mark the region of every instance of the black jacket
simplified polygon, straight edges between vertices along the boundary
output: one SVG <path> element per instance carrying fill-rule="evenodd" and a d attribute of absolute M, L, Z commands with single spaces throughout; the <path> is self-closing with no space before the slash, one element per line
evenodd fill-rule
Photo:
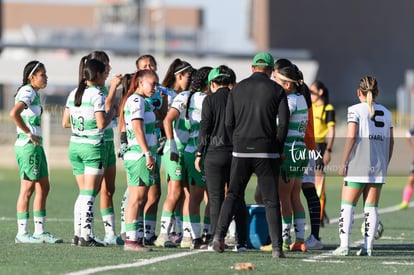
<path fill-rule="evenodd" d="M 201 120 L 200 125 L 198 143 L 198 152 L 204 153 L 206 151 L 222 151 L 231 152 L 232 150 L 231 138 L 225 126 L 225 116 L 227 100 L 230 93 L 230 89 L 226 88 L 220 88 L 214 93 L 207 96 L 204 100 L 202 106 Z"/>
<path fill-rule="evenodd" d="M 272 80 L 266 74 L 259 72 L 255 72 L 249 77 L 243 80 L 236 85 L 229 96 L 226 111 L 225 124 L 232 136 L 233 150 L 233 156 L 244 157 L 274 158 L 283 152 L 283 148 L 287 133 L 290 114 L 287 102 L 287 97 L 282 87 Z"/>

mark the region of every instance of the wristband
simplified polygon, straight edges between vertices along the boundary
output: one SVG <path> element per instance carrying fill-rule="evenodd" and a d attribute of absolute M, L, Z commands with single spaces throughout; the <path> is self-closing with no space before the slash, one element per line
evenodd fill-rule
<path fill-rule="evenodd" d="M 330 153 L 332 153 L 332 149 L 330 148 L 325 149 Z"/>
<path fill-rule="evenodd" d="M 150 151 L 148 151 L 143 154 L 147 157 L 151 157 L 152 155 Z"/>
<path fill-rule="evenodd" d="M 202 153 L 201 152 L 197 152 L 196 157 L 202 157 Z"/>

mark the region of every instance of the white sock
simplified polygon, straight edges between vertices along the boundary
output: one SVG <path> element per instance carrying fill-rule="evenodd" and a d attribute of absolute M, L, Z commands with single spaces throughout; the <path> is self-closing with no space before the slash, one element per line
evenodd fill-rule
<path fill-rule="evenodd" d="M 74 209 L 74 235 L 79 236 L 80 236 L 81 232 L 81 197 L 79 194 L 75 202 Z"/>
<path fill-rule="evenodd" d="M 373 249 L 373 245 L 379 222 L 379 218 L 378 209 L 376 206 L 366 206 L 364 207 L 365 219 L 365 231 L 364 244 L 364 248 L 368 250 L 372 250 Z"/>
<path fill-rule="evenodd" d="M 196 223 L 198 222 L 192 222 L 191 224 L 190 222 L 191 234 L 192 238 L 194 239 L 201 238 L 201 231 L 200 233 L 201 226 L 200 222 Z"/>
<path fill-rule="evenodd" d="M 188 221 L 184 221 L 183 224 L 183 237 L 190 237 L 191 239 L 192 235 L 192 232 L 191 223 Z"/>
<path fill-rule="evenodd" d="M 125 210 L 127 205 L 129 193 L 129 189 L 127 188 L 124 193 L 123 198 L 122 196 L 121 207 L 120 213 L 121 227 L 120 232 L 121 234 L 125 232 Z"/>
<path fill-rule="evenodd" d="M 294 220 L 294 224 L 296 240 L 304 240 L 305 231 L 305 227 L 306 219 L 304 218 L 295 218 Z"/>
<path fill-rule="evenodd" d="M 94 203 L 95 197 L 91 195 L 80 195 L 82 204 L 81 205 L 81 234 L 80 234 L 85 240 L 89 240 L 89 239 L 93 234 L 94 212 Z"/>
<path fill-rule="evenodd" d="M 230 224 L 228 229 L 228 233 L 229 237 L 235 238 L 236 236 L 236 224 L 234 219 L 233 218 Z"/>
<path fill-rule="evenodd" d="M 352 228 L 353 221 L 354 215 L 354 210 L 355 206 L 347 204 L 342 203 L 341 206 L 340 216 L 339 221 L 339 228 L 340 246 L 343 247 L 349 247 L 350 240 L 350 236 Z"/>
<path fill-rule="evenodd" d="M 155 235 L 156 221 L 152 220 L 145 220 L 144 224 L 145 230 L 145 238 L 148 240 Z"/>
<path fill-rule="evenodd" d="M 291 237 L 290 233 L 291 229 L 291 223 L 282 223 L 282 237 L 283 241 L 289 244 L 291 241 Z"/>
<path fill-rule="evenodd" d="M 105 237 L 111 237 L 115 236 L 115 217 L 114 213 L 110 214 L 101 216 L 103 221 L 105 233 Z"/>
<path fill-rule="evenodd" d="M 16 234 L 21 235 L 26 234 L 28 233 L 28 229 L 29 213 L 27 212 L 23 212 L 25 213 L 17 213 L 17 219 L 18 229 L 18 233 Z"/>
<path fill-rule="evenodd" d="M 173 218 L 170 216 L 163 216 L 161 217 L 160 230 L 160 234 L 169 234 L 173 224 Z"/>
<path fill-rule="evenodd" d="M 44 216 L 40 217 L 34 216 L 34 235 L 39 235 L 43 233 L 44 233 L 44 228 L 46 217 Z"/>

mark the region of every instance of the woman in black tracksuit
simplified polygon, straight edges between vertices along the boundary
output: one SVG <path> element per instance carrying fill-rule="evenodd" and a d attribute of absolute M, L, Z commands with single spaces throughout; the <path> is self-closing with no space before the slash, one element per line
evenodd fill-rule
<path fill-rule="evenodd" d="M 214 235 L 221 206 L 225 196 L 225 188 L 229 181 L 232 156 L 232 148 L 231 138 L 225 126 L 225 115 L 227 99 L 231 89 L 235 82 L 235 75 L 233 71 L 224 64 L 210 71 L 208 78 L 210 93 L 203 102 L 202 109 L 202 114 L 200 126 L 198 148 L 196 156 L 195 165 L 196 169 L 201 171 L 202 167 L 201 163 L 203 159 L 209 199 L 211 229 L 212 235 Z M 240 247 L 245 245 L 246 237 L 242 233 L 238 235 Z M 238 221 L 236 213 L 236 228 Z"/>

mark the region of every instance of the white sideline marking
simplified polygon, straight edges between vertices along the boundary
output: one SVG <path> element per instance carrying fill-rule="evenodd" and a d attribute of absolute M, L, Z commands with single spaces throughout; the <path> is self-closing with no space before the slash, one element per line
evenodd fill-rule
<path fill-rule="evenodd" d="M 412 262 L 383 262 L 384 265 L 414 265 L 414 263 Z"/>
<path fill-rule="evenodd" d="M 124 264 L 105 266 L 87 269 L 69 273 L 66 273 L 66 275 L 84 275 L 111 270 L 115 270 L 134 267 L 138 267 L 155 263 L 171 259 L 183 257 L 207 251 L 208 250 L 192 250 L 194 251 L 187 252 L 183 252 L 176 254 L 148 259 L 142 259 L 138 262 L 134 263 Z"/>

